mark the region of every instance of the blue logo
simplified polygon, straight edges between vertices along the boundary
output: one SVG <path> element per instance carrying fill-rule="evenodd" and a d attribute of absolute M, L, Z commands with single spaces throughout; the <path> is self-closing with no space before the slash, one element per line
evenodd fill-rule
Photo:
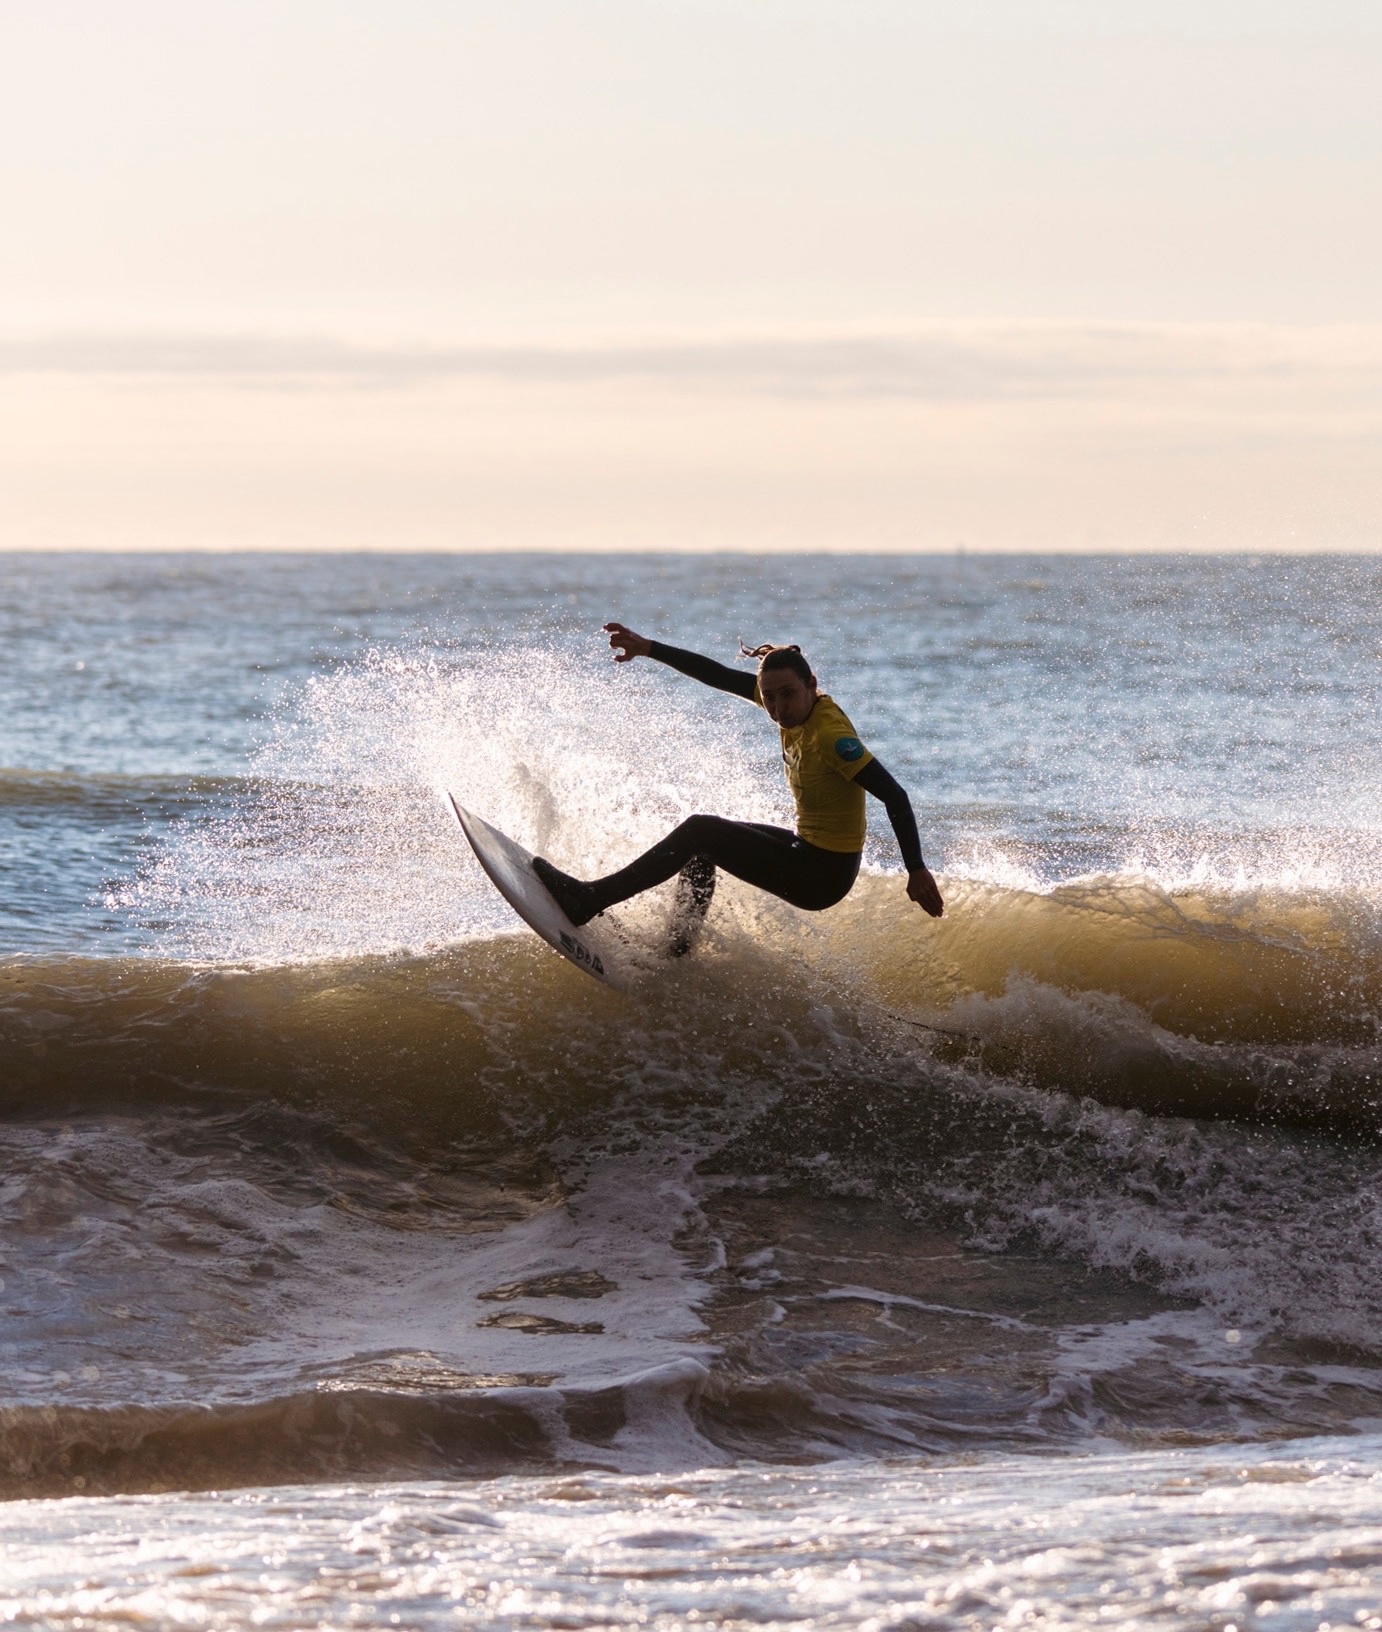
<path fill-rule="evenodd" d="M 835 744 L 835 751 L 838 757 L 848 762 L 856 761 L 864 755 L 865 751 L 864 745 L 857 737 L 848 736 L 837 740 Z"/>

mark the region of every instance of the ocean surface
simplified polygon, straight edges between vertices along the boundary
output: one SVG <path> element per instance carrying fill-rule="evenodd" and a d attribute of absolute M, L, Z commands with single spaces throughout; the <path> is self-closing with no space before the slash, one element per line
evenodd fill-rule
<path fill-rule="evenodd" d="M 670 1627 L 1299 1629 L 1382 1625 L 1382 568 L 1366 557 L 7 556 L 0 573 L 0 1623 L 24 1627 Z M 666 889 L 613 913 L 642 973 L 629 994 L 587 979 L 520 926 L 470 858 L 443 791 L 577 874 L 611 869 L 693 810 L 789 821 L 775 731 L 760 712 L 645 661 L 614 667 L 598 627 L 608 618 L 732 662 L 738 641 L 799 641 L 867 744 L 910 790 L 948 914 L 936 923 L 908 902 L 887 820 L 875 804 L 864 876 L 840 908 L 810 916 L 724 881 L 695 956 L 666 960 Z"/>

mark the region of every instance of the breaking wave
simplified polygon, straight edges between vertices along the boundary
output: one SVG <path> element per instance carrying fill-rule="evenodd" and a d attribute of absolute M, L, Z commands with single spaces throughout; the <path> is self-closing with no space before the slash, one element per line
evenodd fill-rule
<path fill-rule="evenodd" d="M 1323 853 L 1281 868 L 1268 848 L 1209 864 L 1171 847 L 1112 869 L 1050 879 L 1013 850 L 942 867 L 947 918 L 925 920 L 878 849 L 852 895 L 830 914 L 804 915 L 726 881 L 695 957 L 662 961 L 666 891 L 616 914 L 645 971 L 627 995 L 592 983 L 516 925 L 467 853 L 442 789 L 578 873 L 615 866 L 692 809 L 780 820 L 779 769 L 748 721 L 706 716 L 653 675 L 637 689 L 538 651 L 503 651 L 484 665 L 383 654 L 314 681 L 282 711 L 245 777 L 156 789 L 9 773 L 0 797 L 31 802 L 160 799 L 180 810 L 105 904 L 143 925 L 144 951 L 120 957 L 31 954 L 0 963 L 6 1396 L 0 1494 L 656 1463 L 1051 1442 L 1091 1433 L 1176 1439 L 1335 1429 L 1382 1415 L 1380 896 L 1368 870 Z"/>

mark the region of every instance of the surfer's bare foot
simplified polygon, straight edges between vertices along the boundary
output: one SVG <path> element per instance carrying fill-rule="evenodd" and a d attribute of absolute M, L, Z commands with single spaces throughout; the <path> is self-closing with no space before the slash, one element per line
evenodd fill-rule
<path fill-rule="evenodd" d="M 533 857 L 533 870 L 573 927 L 581 927 L 601 910 L 595 905 L 593 887 L 566 874 L 541 857 Z"/>

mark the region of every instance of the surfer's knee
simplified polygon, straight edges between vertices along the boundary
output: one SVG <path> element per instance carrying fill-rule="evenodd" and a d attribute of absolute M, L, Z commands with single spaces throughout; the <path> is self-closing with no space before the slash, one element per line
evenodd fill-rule
<path fill-rule="evenodd" d="M 724 824 L 724 818 L 706 814 L 695 814 L 685 819 L 676 830 L 676 835 L 690 845 L 693 853 L 700 854 Z"/>

